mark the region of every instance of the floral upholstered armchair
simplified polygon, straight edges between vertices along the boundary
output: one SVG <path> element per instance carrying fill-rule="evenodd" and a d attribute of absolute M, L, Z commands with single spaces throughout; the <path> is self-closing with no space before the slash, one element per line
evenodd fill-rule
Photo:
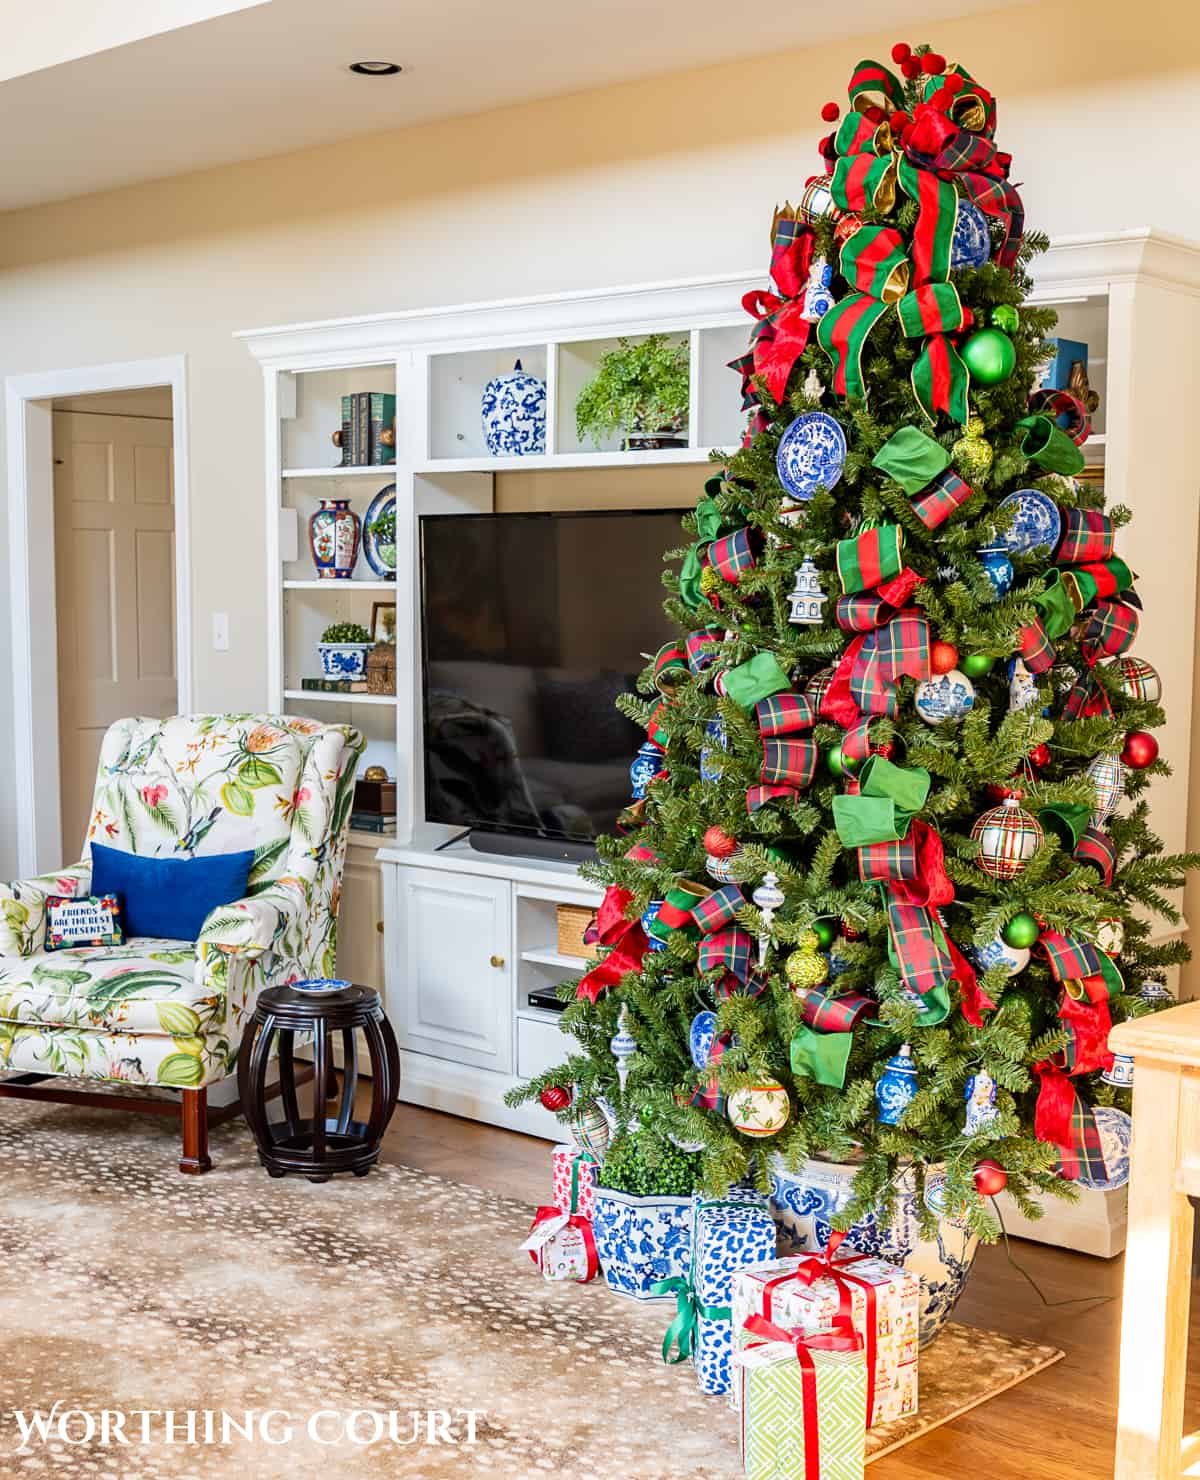
<path fill-rule="evenodd" d="M 263 987 L 334 973 L 338 905 L 355 774 L 365 739 L 352 727 L 263 715 L 204 715 L 120 720 L 109 729 L 102 746 L 83 862 L 31 880 L 0 885 L 0 1077 L 0 1093 L 71 1099 L 69 1090 L 32 1088 L 50 1075 L 116 1082 L 181 1091 L 184 1171 L 207 1171 L 208 1086 L 233 1074 L 242 1033 Z M 142 856 L 183 858 L 254 850 L 246 897 L 209 913 L 196 941 L 129 937 L 123 945 L 45 951 L 46 899 L 54 895 L 84 897 L 90 892 L 92 841 Z M 124 1108 L 163 1107 L 145 1095 L 111 1101 Z"/>

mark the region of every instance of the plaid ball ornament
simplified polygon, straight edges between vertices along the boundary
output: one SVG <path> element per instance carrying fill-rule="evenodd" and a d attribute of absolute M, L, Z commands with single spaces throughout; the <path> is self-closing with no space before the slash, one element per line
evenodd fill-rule
<path fill-rule="evenodd" d="M 1101 829 L 1116 809 L 1123 794 L 1125 778 L 1125 769 L 1118 754 L 1114 752 L 1099 755 L 1092 760 L 1086 770 L 1085 775 L 1095 788 L 1096 804 L 1091 817 L 1092 826 Z"/>
<path fill-rule="evenodd" d="M 1037 819 L 1022 808 L 1016 798 L 1008 798 L 1000 805 L 982 814 L 972 828 L 971 837 L 980 844 L 980 851 L 975 861 L 982 871 L 996 879 L 1009 880 L 1018 876 L 1039 849 L 1044 839 L 1043 831 Z"/>
<path fill-rule="evenodd" d="M 1153 666 L 1130 653 L 1117 659 L 1113 665 L 1118 675 L 1122 694 L 1131 699 L 1157 704 L 1161 698 L 1162 688 L 1160 676 Z"/>

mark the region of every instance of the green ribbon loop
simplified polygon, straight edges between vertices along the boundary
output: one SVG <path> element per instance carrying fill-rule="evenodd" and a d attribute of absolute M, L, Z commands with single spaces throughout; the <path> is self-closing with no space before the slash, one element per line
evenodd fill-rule
<path fill-rule="evenodd" d="M 872 460 L 872 465 L 888 473 L 910 496 L 922 490 L 951 462 L 950 454 L 937 442 L 916 426 L 904 426 L 885 442 Z"/>
<path fill-rule="evenodd" d="M 652 1295 L 675 1295 L 677 1306 L 676 1314 L 664 1335 L 662 1346 L 662 1360 L 669 1365 L 677 1364 L 691 1357 L 695 1349 L 698 1322 L 700 1318 L 715 1320 L 732 1320 L 731 1306 L 705 1306 L 700 1303 L 689 1279 L 681 1275 L 656 1282 L 651 1288 Z M 672 1348 L 677 1348 L 677 1355 L 671 1356 Z"/>
<path fill-rule="evenodd" d="M 1059 571 L 1054 571 L 1047 578 L 1047 586 L 1044 592 L 1032 600 L 1037 608 L 1049 639 L 1053 641 L 1065 635 L 1073 624 L 1077 615 L 1076 607 Z"/>
<path fill-rule="evenodd" d="M 803 1023 L 795 1032 L 790 1043 L 790 1064 L 793 1074 L 811 1078 L 819 1084 L 839 1089 L 844 1088 L 846 1070 L 853 1043 L 853 1032 L 820 1032 Z"/>
<path fill-rule="evenodd" d="M 1092 809 L 1085 805 L 1060 802 L 1049 804 L 1039 810 L 1038 816 L 1043 825 L 1056 835 L 1067 852 L 1073 852 L 1083 834 L 1088 829 Z"/>
<path fill-rule="evenodd" d="M 859 775 L 860 792 L 857 796 L 835 796 L 833 800 L 834 822 L 839 838 L 846 848 L 856 848 L 879 842 L 897 841 L 906 836 L 911 819 L 925 804 L 931 784 L 930 774 L 923 767 L 901 768 L 879 755 L 872 755 Z"/>
<path fill-rule="evenodd" d="M 790 680 L 773 653 L 762 651 L 746 662 L 725 672 L 723 683 L 725 694 L 745 710 L 749 711 L 762 699 L 791 688 Z"/>
<path fill-rule="evenodd" d="M 1070 437 L 1047 416 L 1036 414 L 1021 419 L 1017 424 L 1025 433 L 1021 450 L 1026 457 L 1049 471 L 1070 476 L 1082 470 L 1085 460 L 1081 450 Z"/>
<path fill-rule="evenodd" d="M 686 553 L 681 566 L 679 578 L 679 588 L 680 598 L 689 611 L 694 612 L 709 605 L 701 590 L 700 580 L 703 569 L 703 554 L 711 541 L 702 539 L 690 547 Z"/>
<path fill-rule="evenodd" d="M 721 513 L 715 500 L 706 494 L 699 499 L 696 506 L 695 515 L 698 537 L 701 542 L 707 543 L 717 538 L 721 532 L 723 521 Z M 719 487 L 720 480 L 710 480 L 706 487 L 715 481 Z"/>

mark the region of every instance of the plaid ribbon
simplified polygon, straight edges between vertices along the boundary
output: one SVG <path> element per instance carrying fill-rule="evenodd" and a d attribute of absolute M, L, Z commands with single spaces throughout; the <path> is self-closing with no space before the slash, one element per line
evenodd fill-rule
<path fill-rule="evenodd" d="M 1053 665 L 1056 654 L 1055 648 L 1048 636 L 1044 624 L 1040 618 L 1035 617 L 1032 621 L 1023 627 L 1019 633 L 1018 644 L 1022 658 L 1031 673 L 1036 675 L 1045 672 Z"/>
<path fill-rule="evenodd" d="M 1066 700 L 1065 711 L 1070 718 L 1085 718 L 1098 715 L 1111 718 L 1114 712 L 1108 694 L 1089 668 L 1082 674 L 1078 676 Z"/>
<path fill-rule="evenodd" d="M 747 525 L 713 542 L 709 548 L 709 561 L 727 583 L 736 583 L 744 572 L 754 568 L 756 561 L 752 532 Z"/>
<path fill-rule="evenodd" d="M 790 205 L 776 212 L 772 227 L 772 254 L 771 277 L 780 294 L 757 289 L 743 296 L 743 307 L 757 321 L 751 333 L 750 353 L 731 363 L 743 376 L 743 408 L 755 405 L 758 399 L 751 377 L 760 376 L 774 401 L 782 404 L 793 368 L 807 345 L 811 324 L 804 316 L 803 292 L 810 270 L 815 240 L 813 230 L 795 214 Z"/>
<path fill-rule="evenodd" d="M 1098 949 L 1089 942 L 1050 930 L 1043 930 L 1035 948 L 1043 954 L 1056 981 L 1089 977 L 1101 972 L 1100 955 Z"/>
<path fill-rule="evenodd" d="M 890 937 L 904 987 L 922 997 L 947 983 L 955 974 L 955 961 L 949 949 L 944 930 L 928 906 L 904 902 L 893 897 L 887 906 Z"/>
<path fill-rule="evenodd" d="M 789 692 L 774 694 L 759 701 L 755 706 L 754 713 L 761 734 L 765 737 L 780 736 L 811 728 L 816 722 L 816 712 L 810 698 L 801 694 Z"/>
<path fill-rule="evenodd" d="M 724 929 L 705 935 L 700 944 L 696 968 L 701 974 L 719 969 L 731 972 L 741 983 L 746 983 L 750 975 L 753 940 L 746 930 L 738 926 L 730 926 Z"/>
<path fill-rule="evenodd" d="M 875 591 L 839 596 L 835 608 L 835 617 L 838 624 L 844 631 L 867 632 L 875 629 L 895 613 L 895 608 Z"/>
<path fill-rule="evenodd" d="M 814 740 L 790 738 L 778 739 L 767 738 L 762 741 L 763 755 L 759 781 L 770 784 L 786 784 L 797 790 L 808 787 L 812 782 L 819 756 L 819 748 Z"/>
<path fill-rule="evenodd" d="M 943 181 L 953 180 L 979 209 L 998 220 L 1004 228 L 1004 239 L 996 255 L 1000 265 L 1011 269 L 1016 260 L 1023 230 L 1024 212 L 1020 197 L 1007 178 L 1007 157 L 999 152 L 989 139 L 961 128 L 946 115 L 930 108 L 921 110 L 906 138 L 905 151 L 910 161 L 923 171 L 931 171 Z"/>
<path fill-rule="evenodd" d="M 1081 446 L 1089 437 L 1091 430 L 1090 416 L 1082 401 L 1066 390 L 1049 388 L 1035 393 L 1029 399 L 1029 408 L 1031 412 L 1044 414 L 1061 427 L 1077 446 Z"/>
<path fill-rule="evenodd" d="M 735 922 L 739 911 L 746 906 L 747 900 L 742 890 L 737 884 L 729 883 L 717 889 L 694 907 L 692 917 L 704 935 L 708 935 Z"/>
<path fill-rule="evenodd" d="M 858 993 L 847 993 L 840 996 L 829 996 L 817 989 L 809 989 L 796 994 L 805 1023 L 820 1032 L 849 1032 L 866 1016 L 877 1009 L 877 1004 L 870 998 Z"/>
<path fill-rule="evenodd" d="M 1108 1175 L 1102 1152 L 1099 1133 L 1091 1107 L 1080 1099 L 1066 1074 L 1053 1063 L 1046 1061 L 1033 1067 L 1041 1080 L 1035 1116 L 1035 1133 L 1039 1139 L 1057 1147 L 1059 1152 L 1058 1167 L 1061 1176 L 1068 1180 L 1077 1180 L 1086 1173 L 1089 1181 L 1104 1182 Z"/>
<path fill-rule="evenodd" d="M 860 879 L 865 883 L 898 880 L 908 882 L 915 881 L 919 875 L 919 863 L 916 840 L 913 836 L 898 840 L 868 844 L 857 848 Z"/>
<path fill-rule="evenodd" d="M 1087 654 L 1115 656 L 1127 651 L 1136 639 L 1139 622 L 1138 611 L 1127 602 L 1114 599 L 1097 600 L 1094 610 L 1088 615 L 1087 624 L 1081 638 L 1081 646 Z"/>
<path fill-rule="evenodd" d="M 1115 845 L 1107 833 L 1096 827 L 1089 827 L 1082 835 L 1073 853 L 1073 858 L 1080 862 L 1092 865 L 1099 871 L 1103 885 L 1107 888 L 1111 887 L 1114 879 L 1117 857 Z"/>
<path fill-rule="evenodd" d="M 939 527 L 954 511 L 961 507 L 976 491 L 951 469 L 946 469 L 933 480 L 932 484 L 913 499 L 912 508 L 918 519 L 931 531 Z"/>
<path fill-rule="evenodd" d="M 747 815 L 752 815 L 763 806 L 772 801 L 782 799 L 792 800 L 798 796 L 797 788 L 785 783 L 776 784 L 754 784 L 747 788 Z"/>
<path fill-rule="evenodd" d="M 704 628 L 687 634 L 684 643 L 687 665 L 694 676 L 698 676 L 715 663 L 718 648 L 722 640 L 721 629 L 711 628 Z"/>
<path fill-rule="evenodd" d="M 1108 561 L 1112 557 L 1115 539 L 1115 530 L 1111 520 L 1099 511 L 1077 508 L 1064 508 L 1062 512 L 1063 533 L 1055 558 L 1056 564 L 1089 564 Z"/>
<path fill-rule="evenodd" d="M 873 716 L 866 716 L 846 730 L 841 743 L 842 756 L 852 760 L 865 761 L 871 753 L 870 728 Z"/>

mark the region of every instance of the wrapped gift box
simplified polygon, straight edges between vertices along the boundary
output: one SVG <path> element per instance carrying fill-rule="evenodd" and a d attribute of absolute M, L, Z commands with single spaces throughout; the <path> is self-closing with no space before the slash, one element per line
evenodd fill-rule
<path fill-rule="evenodd" d="M 833 1263 L 850 1285 L 852 1297 L 851 1319 L 864 1344 L 869 1358 L 872 1351 L 867 1285 L 873 1291 L 875 1312 L 873 1424 L 887 1422 L 918 1411 L 918 1341 L 920 1277 L 877 1258 L 858 1258 L 848 1251 Z M 762 1315 L 779 1327 L 814 1333 L 831 1330 L 841 1296 L 833 1279 L 826 1274 L 807 1284 L 795 1276 L 798 1268 L 811 1263 L 814 1256 L 801 1254 L 743 1270 L 734 1279 L 732 1297 L 733 1330 L 737 1347 L 745 1347 L 752 1339 L 744 1330 L 744 1321 L 752 1314 Z M 730 1389 L 736 1406 L 739 1386 Z"/>
<path fill-rule="evenodd" d="M 528 1239 L 519 1248 L 529 1254 L 546 1281 L 574 1280 L 586 1283 L 599 1273 L 599 1264 L 589 1222 L 581 1216 L 568 1214 L 553 1206 L 538 1208 Z"/>
<path fill-rule="evenodd" d="M 804 1373 L 794 1347 L 769 1341 L 740 1351 L 734 1359 L 739 1397 L 742 1463 L 748 1480 L 861 1480 L 864 1474 L 867 1397 L 867 1365 L 864 1351 L 807 1351 L 814 1379 L 815 1413 L 806 1412 Z"/>
<path fill-rule="evenodd" d="M 590 1219 L 594 1213 L 594 1185 L 598 1164 L 590 1153 L 583 1152 L 573 1145 L 561 1144 L 554 1147 L 552 1153 L 552 1202 L 563 1211 L 578 1214 Z M 572 1192 L 574 1191 L 576 1206 L 572 1206 Z"/>
<path fill-rule="evenodd" d="M 723 1199 L 709 1200 L 697 1195 L 693 1207 L 691 1284 L 699 1310 L 694 1351 L 695 1370 L 700 1388 L 706 1393 L 724 1393 L 730 1390 L 733 1341 L 731 1319 L 732 1286 L 735 1274 L 746 1267 L 776 1260 L 776 1226 L 764 1196 L 739 1187 Z"/>

